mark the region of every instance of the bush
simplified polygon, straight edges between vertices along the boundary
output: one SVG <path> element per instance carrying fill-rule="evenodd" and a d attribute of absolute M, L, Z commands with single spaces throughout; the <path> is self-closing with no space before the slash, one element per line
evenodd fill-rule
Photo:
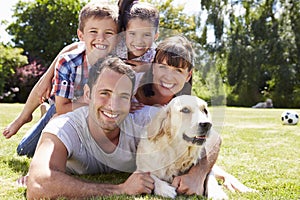
<path fill-rule="evenodd" d="M 12 87 L 10 88 L 11 92 L 14 95 L 10 98 L 11 99 L 7 98 L 7 101 L 12 101 L 22 103 L 26 102 L 28 96 L 31 90 L 35 84 L 43 74 L 46 70 L 47 69 L 35 61 L 31 63 L 22 67 L 16 69 L 16 73 L 14 74 L 12 83 L 11 84 Z"/>
<path fill-rule="evenodd" d="M 22 55 L 23 51 L 23 49 L 19 48 L 15 48 L 0 43 L 0 102 L 10 102 L 14 100 L 15 94 L 17 90 L 15 84 L 11 81 L 13 81 L 14 75 L 19 67 L 26 65 L 28 63 L 27 58 L 27 57 Z"/>

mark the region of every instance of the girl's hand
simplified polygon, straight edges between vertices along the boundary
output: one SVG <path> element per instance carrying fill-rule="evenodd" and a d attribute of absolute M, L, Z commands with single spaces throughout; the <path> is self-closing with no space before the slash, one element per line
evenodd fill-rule
<path fill-rule="evenodd" d="M 131 103 L 130 113 L 134 113 L 136 110 L 139 110 L 144 107 L 144 104 L 137 102 L 131 102 Z"/>
<path fill-rule="evenodd" d="M 150 63 L 140 61 L 128 60 L 123 61 L 127 64 L 131 65 L 133 70 L 136 72 L 145 72 L 149 70 L 151 65 Z"/>

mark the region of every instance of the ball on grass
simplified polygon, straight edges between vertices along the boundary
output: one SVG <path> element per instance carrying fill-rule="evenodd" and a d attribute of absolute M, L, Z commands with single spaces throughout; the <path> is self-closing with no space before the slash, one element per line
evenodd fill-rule
<path fill-rule="evenodd" d="M 284 125 L 295 125 L 297 124 L 299 120 L 299 116 L 297 112 L 295 111 L 284 111 L 281 115 L 281 120 Z"/>

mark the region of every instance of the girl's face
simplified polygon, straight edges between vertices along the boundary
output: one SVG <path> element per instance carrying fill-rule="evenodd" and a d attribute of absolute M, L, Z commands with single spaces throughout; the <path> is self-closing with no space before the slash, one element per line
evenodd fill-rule
<path fill-rule="evenodd" d="M 153 88 L 155 92 L 160 94 L 163 96 L 172 96 L 177 93 L 181 91 L 183 88 L 185 83 L 188 82 L 191 77 L 191 70 L 189 73 L 188 68 L 181 68 L 167 65 L 166 61 L 165 60 L 161 63 L 155 63 L 153 66 Z"/>
<path fill-rule="evenodd" d="M 129 21 L 127 26 L 126 29 L 125 39 L 126 45 L 128 49 L 129 55 L 128 53 L 128 58 L 131 59 L 142 56 L 144 54 L 145 54 L 148 49 L 152 46 L 153 42 L 157 39 L 158 35 L 155 31 L 155 27 L 152 26 L 154 25 L 147 20 L 142 20 L 138 18 L 134 18 Z"/>

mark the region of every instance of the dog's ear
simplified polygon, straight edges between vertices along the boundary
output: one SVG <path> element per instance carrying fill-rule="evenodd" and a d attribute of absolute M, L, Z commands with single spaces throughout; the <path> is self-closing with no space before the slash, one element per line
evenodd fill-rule
<path fill-rule="evenodd" d="M 153 119 L 151 123 L 149 125 L 147 130 L 148 134 L 148 139 L 151 141 L 155 141 L 161 137 L 169 132 L 170 132 L 170 111 L 169 106 L 164 106 Z"/>

